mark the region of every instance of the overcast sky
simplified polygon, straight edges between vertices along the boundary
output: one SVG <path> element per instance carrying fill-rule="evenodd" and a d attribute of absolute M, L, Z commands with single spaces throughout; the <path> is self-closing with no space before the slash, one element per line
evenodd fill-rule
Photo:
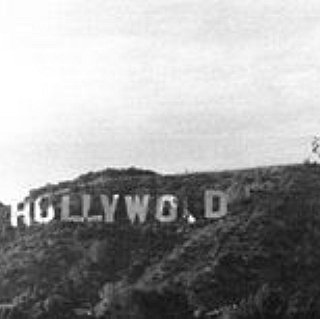
<path fill-rule="evenodd" d="M 185 170 L 209 170 L 297 162 L 302 162 L 308 155 L 308 144 L 314 134 L 320 134 L 320 4 L 317 0 L 87 0 L 0 0 L 0 200 L 7 201 L 27 193 L 29 189 L 51 182 L 72 178 L 82 173 L 110 167 L 139 166 L 165 172 L 181 172 Z"/>

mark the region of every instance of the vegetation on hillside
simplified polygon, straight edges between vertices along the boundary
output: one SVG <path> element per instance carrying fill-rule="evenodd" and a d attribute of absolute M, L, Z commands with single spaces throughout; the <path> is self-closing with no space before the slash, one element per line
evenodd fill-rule
<path fill-rule="evenodd" d="M 320 166 L 308 164 L 284 167 L 272 167 L 249 170 L 163 176 L 158 174 L 124 175 L 94 180 L 90 177 L 77 179 L 67 185 L 72 192 L 108 190 L 121 193 L 148 192 L 155 194 L 169 192 L 189 197 L 189 209 L 197 218 L 197 222 L 191 226 L 182 219 L 169 225 L 161 225 L 150 221 L 143 225 L 90 223 L 83 224 L 54 222 L 46 226 L 34 225 L 30 228 L 15 230 L 7 227 L 0 245 L 0 293 L 1 303 L 14 303 L 19 318 L 77 318 L 81 317 L 146 319 L 208 318 L 315 318 L 320 314 Z M 222 219 L 214 221 L 203 220 L 203 191 L 208 187 L 226 191 L 230 198 L 229 214 Z M 58 197 L 59 190 L 66 185 L 51 187 L 52 196 Z M 41 189 L 32 192 L 31 197 L 45 191 Z"/>

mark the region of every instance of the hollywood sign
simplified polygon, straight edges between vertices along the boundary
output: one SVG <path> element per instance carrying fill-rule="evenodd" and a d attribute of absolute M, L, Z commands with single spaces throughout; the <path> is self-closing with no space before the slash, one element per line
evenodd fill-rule
<path fill-rule="evenodd" d="M 61 195 L 59 220 L 66 222 L 97 222 L 114 223 L 116 210 L 119 203 L 119 194 L 114 194 L 110 196 L 103 194 L 95 195 L 95 199 L 98 197 L 101 212 L 93 214 L 94 207 L 93 195 L 89 194 L 80 194 L 80 213 L 75 214 L 72 212 L 71 195 Z M 21 205 L 13 204 L 11 207 L 10 219 L 12 227 L 17 227 L 21 222 L 28 226 L 35 223 L 42 224 L 47 224 L 57 219 L 56 209 L 50 201 L 50 196 L 41 196 L 34 200 L 27 200 Z M 180 207 L 184 213 L 183 218 L 192 216 L 192 212 L 189 212 L 185 201 L 175 195 L 167 194 L 155 196 L 155 211 L 151 217 L 162 223 L 169 223 L 178 220 L 178 211 L 179 205 L 185 207 Z M 151 212 L 150 205 L 152 196 L 148 194 L 142 195 L 124 195 L 127 218 L 132 223 L 145 223 Z M 225 216 L 228 212 L 228 205 L 227 196 L 224 192 L 215 190 L 206 190 L 203 197 L 204 203 L 204 218 L 209 219 L 217 219 Z"/>

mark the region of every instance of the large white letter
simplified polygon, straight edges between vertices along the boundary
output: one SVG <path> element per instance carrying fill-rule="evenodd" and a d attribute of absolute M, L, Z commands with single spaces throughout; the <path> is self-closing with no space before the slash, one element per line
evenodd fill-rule
<path fill-rule="evenodd" d="M 54 219 L 55 215 L 55 213 L 52 204 L 49 204 L 47 208 L 46 209 L 46 215 L 48 216 L 44 217 L 42 215 L 42 211 L 43 213 L 41 206 L 42 200 L 45 198 L 41 197 L 40 196 L 34 203 L 34 217 L 35 221 L 39 223 L 44 224 L 51 222 Z"/>
<path fill-rule="evenodd" d="M 85 219 L 81 216 L 70 216 L 70 195 L 65 195 L 63 196 L 62 197 L 62 202 L 61 215 L 61 219 L 62 221 L 73 222 L 83 222 L 84 220 Z"/>
<path fill-rule="evenodd" d="M 177 215 L 178 201 L 176 197 L 172 195 L 162 195 L 162 196 L 158 198 L 157 203 L 156 220 L 157 219 L 161 222 L 174 222 L 177 217 Z"/>
<path fill-rule="evenodd" d="M 131 196 L 125 196 L 125 199 L 127 211 L 128 216 L 132 223 L 134 223 L 137 217 L 141 223 L 145 223 L 148 208 L 150 195 L 144 195 L 142 201 L 140 196 L 136 195 L 134 198 Z"/>
<path fill-rule="evenodd" d="M 109 197 L 106 195 L 100 195 L 101 202 L 103 207 L 105 219 L 105 222 L 110 223 L 114 222 L 114 216 L 116 207 L 118 202 L 119 196 L 120 195 L 113 195 L 112 200 L 112 204 L 110 204 Z"/>
<path fill-rule="evenodd" d="M 209 191 L 206 191 L 204 196 L 205 198 L 205 217 L 209 219 L 215 219 L 220 218 L 224 216 L 228 213 L 227 202 L 227 197 L 225 193 L 221 191 L 207 190 Z M 217 209 L 214 209 L 214 199 L 218 205 L 217 204 Z"/>
<path fill-rule="evenodd" d="M 10 220 L 11 218 L 11 224 L 13 227 L 17 227 L 18 225 L 18 218 L 21 217 L 23 218 L 24 223 L 28 226 L 32 225 L 31 224 L 30 207 L 30 202 L 28 201 L 24 201 L 23 203 L 23 207 L 22 209 L 18 209 L 18 205 L 15 203 L 11 205 L 11 209 L 10 216 L 11 214 Z"/>
<path fill-rule="evenodd" d="M 89 221 L 90 222 L 99 222 L 103 220 L 103 219 L 102 215 L 93 215 L 89 216 L 89 212 L 91 207 L 92 197 L 90 194 L 86 194 L 82 195 L 82 211 L 83 217 Z"/>
<path fill-rule="evenodd" d="M 82 197 L 82 215 L 84 219 L 87 219 L 90 208 L 91 202 L 91 195 L 87 194 L 83 194 Z"/>

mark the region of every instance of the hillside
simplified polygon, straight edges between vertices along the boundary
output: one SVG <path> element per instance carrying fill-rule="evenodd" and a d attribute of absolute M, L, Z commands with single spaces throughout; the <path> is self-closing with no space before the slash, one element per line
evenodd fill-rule
<path fill-rule="evenodd" d="M 91 173 L 75 180 L 31 191 L 30 198 L 45 193 L 56 199 L 66 190 L 73 193 L 90 192 L 94 193 L 107 188 L 110 192 L 129 193 L 148 192 L 152 194 L 170 193 L 187 195 L 190 199 L 188 207 L 197 220 L 192 226 L 182 219 L 167 226 L 151 222 L 141 225 L 132 225 L 128 223 L 107 224 L 101 223 L 84 224 L 53 222 L 46 226 L 35 225 L 29 228 L 16 230 L 6 226 L 0 246 L 0 293 L 1 303 L 13 303 L 12 318 L 77 318 L 81 317 L 120 318 L 213 318 L 217 317 L 250 318 L 316 318 L 320 311 L 320 198 L 320 167 L 316 165 L 294 165 L 212 173 L 200 173 L 165 176 L 148 171 L 131 174 L 119 174 Z M 207 187 L 226 191 L 230 197 L 229 214 L 224 218 L 214 221 L 203 220 L 202 193 Z"/>

